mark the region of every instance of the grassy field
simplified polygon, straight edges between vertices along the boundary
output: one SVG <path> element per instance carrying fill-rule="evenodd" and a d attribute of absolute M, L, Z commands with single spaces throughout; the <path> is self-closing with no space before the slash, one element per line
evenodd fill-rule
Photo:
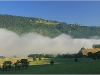
<path fill-rule="evenodd" d="M 11 71 L 2 71 L 2 69 L 0 69 L 0 74 L 100 74 L 100 60 L 95 60 L 95 61 L 91 59 L 87 58 L 79 59 L 79 61 L 78 62 L 74 62 L 74 59 L 73 58 L 69 59 L 68 58 L 66 59 L 60 59 L 54 58 L 52 59 L 56 62 L 54 63 L 56 64 L 52 65 L 49 64 L 50 60 L 50 59 L 43 60 L 39 60 L 31 62 L 30 61 L 30 66 L 26 69 L 16 70 L 16 72 L 13 68 Z"/>

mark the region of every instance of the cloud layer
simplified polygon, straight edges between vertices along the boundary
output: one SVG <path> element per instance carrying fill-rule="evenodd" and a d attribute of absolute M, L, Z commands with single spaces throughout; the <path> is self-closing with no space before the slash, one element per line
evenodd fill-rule
<path fill-rule="evenodd" d="M 46 37 L 36 33 L 32 33 L 24 34 L 21 36 L 20 36 L 15 33 L 11 31 L 9 31 L 5 29 L 0 29 L 0 56 L 13 57 L 15 55 L 19 57 L 25 57 L 29 55 L 30 54 L 41 53 L 56 54 L 61 53 L 59 54 L 72 53 L 76 53 L 83 47 L 87 48 L 91 48 L 93 44 L 100 44 L 100 40 L 99 38 L 94 36 L 93 38 L 89 39 L 74 39 L 70 36 L 65 34 L 60 35 L 57 37 L 52 39 L 48 37 Z"/>

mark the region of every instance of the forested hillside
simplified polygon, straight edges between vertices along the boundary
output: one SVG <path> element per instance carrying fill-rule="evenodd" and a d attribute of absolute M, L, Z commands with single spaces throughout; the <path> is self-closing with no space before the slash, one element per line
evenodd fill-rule
<path fill-rule="evenodd" d="M 100 26 L 96 27 L 98 26 L 83 26 L 79 24 L 68 24 L 63 22 L 59 22 L 50 20 L 45 20 L 40 18 L 28 17 L 19 16 L 7 15 L 2 15 L 1 13 L 0 18 L 0 28 L 4 28 L 15 32 L 20 35 L 24 33 L 35 32 L 36 32 L 43 35 L 44 36 L 48 36 L 52 38 L 56 37 L 61 34 L 64 33 L 70 35 L 74 38 L 89 38 L 93 36 L 100 36 Z"/>

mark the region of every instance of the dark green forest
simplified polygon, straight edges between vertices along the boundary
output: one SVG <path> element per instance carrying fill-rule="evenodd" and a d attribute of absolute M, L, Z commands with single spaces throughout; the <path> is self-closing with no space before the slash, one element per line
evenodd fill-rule
<path fill-rule="evenodd" d="M 100 36 L 100 26 L 83 26 L 80 24 L 68 24 L 64 22 L 60 22 L 51 20 L 45 20 L 40 18 L 30 17 L 18 16 L 10 15 L 6 15 L 0 14 L 0 28 L 5 28 L 5 29 L 13 31 L 19 35 L 31 32 L 36 32 L 44 36 L 49 36 L 47 37 L 53 38 L 58 36 L 63 33 L 67 34 L 74 38 L 91 38 L 93 36 Z"/>

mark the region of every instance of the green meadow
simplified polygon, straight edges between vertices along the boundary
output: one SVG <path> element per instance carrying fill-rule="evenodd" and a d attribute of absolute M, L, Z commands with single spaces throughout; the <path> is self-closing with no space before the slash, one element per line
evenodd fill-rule
<path fill-rule="evenodd" d="M 50 60 L 52 59 L 38 60 L 30 62 L 30 66 L 26 69 L 14 70 L 13 68 L 9 71 L 2 71 L 2 68 L 0 68 L 0 74 L 100 74 L 100 60 L 93 60 L 89 58 L 80 58 L 78 62 L 74 62 L 74 58 L 52 58 L 54 61 L 55 62 L 54 65 L 50 65 Z"/>

